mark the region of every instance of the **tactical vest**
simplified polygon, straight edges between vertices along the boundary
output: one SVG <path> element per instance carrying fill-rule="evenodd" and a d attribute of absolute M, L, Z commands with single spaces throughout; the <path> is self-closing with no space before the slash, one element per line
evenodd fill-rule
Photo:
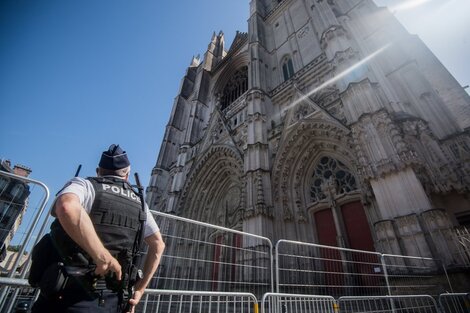
<path fill-rule="evenodd" d="M 92 177 L 87 178 L 92 184 L 95 191 L 95 198 L 89 215 L 96 231 L 103 244 L 110 252 L 113 256 L 117 258 L 124 271 L 129 264 L 132 257 L 132 249 L 136 239 L 140 224 L 139 218 L 145 219 L 145 214 L 142 210 L 141 202 L 139 197 L 128 183 L 122 179 L 111 177 Z M 51 235 L 65 264 L 75 266 L 86 266 L 91 264 L 91 259 L 66 233 L 57 219 L 51 226 Z"/>

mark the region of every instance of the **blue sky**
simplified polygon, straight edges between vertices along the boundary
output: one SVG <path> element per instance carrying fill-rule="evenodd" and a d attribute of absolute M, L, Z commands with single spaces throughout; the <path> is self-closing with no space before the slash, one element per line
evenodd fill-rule
<path fill-rule="evenodd" d="M 99 1 L 46 0 L 42 1 L 2 1 L 0 12 L 0 99 L 1 108 L 0 156 L 33 168 L 32 177 L 43 181 L 55 191 L 73 174 L 78 164 L 83 164 L 82 175 L 93 175 L 100 153 L 111 143 L 119 143 L 128 153 L 134 169 L 139 172 L 143 183 L 148 184 L 150 171 L 155 163 L 161 141 L 179 83 L 194 54 L 204 53 L 213 31 L 224 30 L 230 42 L 237 29 L 247 30 L 248 5 L 240 5 L 240 0 L 222 1 L 125 1 L 121 0 Z M 216 14 L 226 8 L 231 13 Z"/>
<path fill-rule="evenodd" d="M 30 177 L 45 183 L 54 195 L 67 180 L 73 176 L 78 165 L 83 164 L 81 176 L 93 176 L 101 153 L 110 143 L 118 143 L 127 151 L 134 171 L 139 172 L 143 184 L 148 185 L 151 170 L 155 163 L 174 99 L 181 79 L 193 56 L 204 53 L 214 31 L 224 30 L 229 44 L 237 30 L 246 31 L 249 7 L 238 0 L 162 1 L 86 0 L 80 1 L 68 0 L 14 1 L 7 0 L 0 3 L 0 157 L 30 167 L 33 171 Z M 40 201 L 33 198 L 30 205 L 35 206 Z M 35 188 L 33 195 L 40 195 L 40 189 Z"/>
<path fill-rule="evenodd" d="M 193 55 L 204 54 L 213 32 L 224 31 L 228 47 L 237 30 L 247 31 L 249 0 L 176 0 L 172 1 L 142 0 L 48 0 L 34 1 L 2 0 L 0 7 L 0 157 L 32 168 L 31 177 L 47 184 L 53 194 L 74 174 L 77 166 L 83 164 L 81 176 L 93 175 L 101 152 L 111 143 L 118 143 L 128 152 L 134 171 L 139 172 L 143 184 L 148 185 L 150 172 L 155 163 L 165 128 L 180 81 Z M 376 0 L 379 4 L 393 6 L 397 16 L 412 33 L 417 33 L 463 85 L 470 85 L 470 43 L 466 33 L 470 28 L 468 16 L 470 0 L 407 0 L 409 7 L 399 7 L 401 0 Z"/>

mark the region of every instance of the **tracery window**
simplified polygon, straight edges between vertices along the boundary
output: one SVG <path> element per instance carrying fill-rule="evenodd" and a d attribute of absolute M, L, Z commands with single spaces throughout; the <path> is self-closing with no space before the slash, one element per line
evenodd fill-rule
<path fill-rule="evenodd" d="M 355 177 L 351 173 L 345 165 L 341 162 L 332 158 L 326 156 L 321 158 L 314 171 L 312 178 L 312 182 L 310 190 L 311 197 L 313 201 L 318 201 L 327 197 L 322 190 L 322 185 L 329 180 L 333 180 L 337 187 L 338 194 L 346 193 L 358 189 Z"/>
<path fill-rule="evenodd" d="M 283 76 L 285 81 L 292 77 L 294 74 L 294 70 L 292 60 L 290 57 L 285 57 L 282 63 Z"/>
<path fill-rule="evenodd" d="M 244 66 L 235 72 L 235 73 L 228 82 L 224 88 L 221 99 L 221 110 L 224 110 L 226 108 L 248 90 L 248 67 Z"/>

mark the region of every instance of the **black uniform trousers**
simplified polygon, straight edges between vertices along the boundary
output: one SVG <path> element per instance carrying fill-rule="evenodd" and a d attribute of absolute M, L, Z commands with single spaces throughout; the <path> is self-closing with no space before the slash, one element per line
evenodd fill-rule
<path fill-rule="evenodd" d="M 34 304 L 32 308 L 32 313 L 109 313 L 115 313 L 120 312 L 118 302 L 119 300 L 118 293 L 107 290 L 98 293 L 101 295 L 94 297 L 90 297 L 80 292 L 77 293 L 76 290 L 70 291 L 65 290 L 60 298 L 51 299 L 47 299 L 43 296 L 39 295 L 38 299 Z"/>

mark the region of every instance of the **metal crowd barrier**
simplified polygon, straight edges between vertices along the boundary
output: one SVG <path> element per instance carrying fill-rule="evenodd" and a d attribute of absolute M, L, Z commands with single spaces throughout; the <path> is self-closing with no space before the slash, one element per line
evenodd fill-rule
<path fill-rule="evenodd" d="M 312 312 L 329 313 L 449 313 L 470 313 L 470 293 L 448 293 L 439 295 L 439 306 L 434 298 L 428 295 L 375 296 L 341 297 L 337 300 L 330 296 L 278 293 L 265 293 L 262 298 L 260 305 L 262 313 L 308 313 Z M 177 312 L 197 312 L 201 313 L 222 312 L 259 313 L 259 303 L 256 296 L 252 293 L 232 292 L 217 292 L 147 289 L 136 312 L 152 313 Z M 0 277 L 0 286 L 4 287 L 30 289 L 30 297 L 23 293 L 19 300 L 28 302 L 32 305 L 34 289 L 30 288 L 26 279 Z M 12 308 L 10 308 L 1 312 L 12 312 Z M 12 297 L 12 292 L 8 295 Z"/>
<path fill-rule="evenodd" d="M 434 298 L 428 295 L 411 295 L 409 296 L 385 296 L 363 297 L 341 297 L 338 299 L 339 313 L 406 313 L 410 312 L 417 313 L 441 313 Z"/>
<path fill-rule="evenodd" d="M 247 292 L 252 293 L 259 297 L 264 293 L 274 291 L 273 274 L 272 243 L 268 238 L 172 215 L 159 212 L 151 211 L 155 216 L 166 245 L 166 249 L 153 283 L 149 286 L 160 289 L 179 290 L 190 290 L 228 292 Z"/>
<path fill-rule="evenodd" d="M 453 256 L 461 261 L 465 267 L 470 267 L 470 229 L 469 229 L 465 227 L 460 227 L 455 229 L 456 237 L 457 235 L 458 245 L 458 252 Z"/>
<path fill-rule="evenodd" d="M 202 313 L 200 312 L 209 313 L 229 312 L 246 313 L 258 313 L 258 302 L 255 296 L 251 293 L 223 292 L 182 291 L 180 290 L 169 290 L 147 289 L 144 295 L 145 299 L 143 302 L 142 312 L 149 313 L 181 312 Z"/>
<path fill-rule="evenodd" d="M 334 298 L 330 296 L 304 295 L 298 294 L 267 293 L 263 297 L 261 303 L 261 313 L 304 313 L 310 312 L 333 313 L 337 312 L 338 308 L 337 304 Z"/>
<path fill-rule="evenodd" d="M 389 295 L 407 295 L 426 294 L 436 296 L 447 291 L 452 290 L 445 268 L 440 261 L 432 258 L 416 257 L 397 255 L 390 255 L 384 254 L 382 258 L 386 273 L 387 283 L 389 287 Z"/>
<path fill-rule="evenodd" d="M 32 222 L 23 240 L 19 246 L 20 247 L 10 271 L 8 272 L 7 277 L 11 279 L 16 277 L 21 279 L 25 278 L 29 270 L 30 262 L 30 257 L 26 260 L 20 270 L 20 263 L 27 247 L 31 245 L 33 234 L 43 214 L 50 195 L 48 187 L 42 182 L 29 178 L 2 171 L 0 171 L 0 176 L 2 176 L 28 183 L 35 184 L 42 188 L 44 192 L 44 196 L 41 201 L 38 209 L 33 213 Z M 28 299 L 35 296 L 30 293 L 35 291 L 31 288 L 27 288 L 26 291 L 21 288 L 15 288 L 11 289 L 9 285 L 6 285 L 1 288 L 0 295 L 0 312 L 10 312 L 14 304 L 20 299 L 25 297 Z M 46 220 L 41 227 L 34 244 L 38 242 L 44 231 L 47 223 L 47 217 Z"/>
<path fill-rule="evenodd" d="M 439 303 L 443 313 L 470 313 L 470 293 L 446 293 L 439 296 Z"/>
<path fill-rule="evenodd" d="M 302 294 L 330 295 L 335 297 L 344 296 L 377 295 L 386 295 L 388 291 L 380 253 L 356 250 L 285 240 L 277 241 L 275 252 L 277 292 Z"/>
<path fill-rule="evenodd" d="M 405 295 L 427 294 L 436 296 L 452 289 L 446 270 L 439 260 L 430 258 L 383 254 L 375 252 L 357 250 L 286 240 L 279 240 L 276 245 L 275 251 L 276 275 L 276 292 L 303 294 L 330 295 L 335 297 L 348 296 L 362 296 Z"/>
<path fill-rule="evenodd" d="M 5 302 L 1 309 L 0 313 L 1 312 L 9 313 L 20 312 L 16 310 L 18 304 L 25 303 L 23 309 L 30 308 L 35 300 L 36 300 L 39 293 L 36 289 L 30 287 L 26 279 L 14 278 L 10 278 L 0 277 L 0 286 L 7 291 L 5 295 Z M 30 312 L 29 310 L 25 312 Z"/>
<path fill-rule="evenodd" d="M 175 290 L 169 290 L 147 289 L 139 305 L 139 311 L 160 313 L 169 312 L 202 312 L 206 313 L 217 312 L 225 312 L 258 313 L 258 301 L 252 293 L 220 292 L 187 291 Z M 4 278 L 0 277 L 0 286 L 7 286 L 11 288 L 18 287 L 25 287 L 31 289 L 26 279 L 10 278 Z M 35 298 L 22 296 L 21 300 L 26 300 L 30 305 Z M 2 312 L 13 312 L 11 308 Z"/>

